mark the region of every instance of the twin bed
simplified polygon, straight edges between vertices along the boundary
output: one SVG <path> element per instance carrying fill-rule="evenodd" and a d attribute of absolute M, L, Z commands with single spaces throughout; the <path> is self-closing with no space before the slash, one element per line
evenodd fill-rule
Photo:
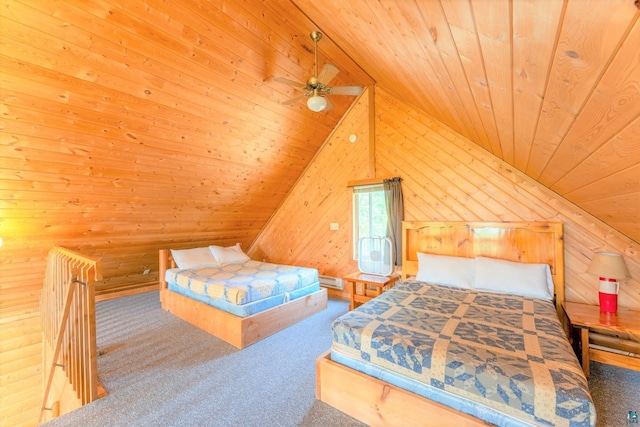
<path fill-rule="evenodd" d="M 481 223 L 405 222 L 403 226 L 403 281 L 387 292 L 337 319 L 332 326 L 332 348 L 317 360 L 316 398 L 370 425 L 436 425 L 441 426 L 484 425 L 517 426 L 530 425 L 595 426 L 595 411 L 586 380 L 561 323 L 564 295 L 563 232 L 561 223 Z"/>
<path fill-rule="evenodd" d="M 317 269 L 253 261 L 241 251 L 239 245 L 225 248 L 216 246 L 183 250 L 160 250 L 159 257 L 160 296 L 162 308 L 236 347 L 241 349 L 327 308 L 327 291 L 319 286 Z"/>

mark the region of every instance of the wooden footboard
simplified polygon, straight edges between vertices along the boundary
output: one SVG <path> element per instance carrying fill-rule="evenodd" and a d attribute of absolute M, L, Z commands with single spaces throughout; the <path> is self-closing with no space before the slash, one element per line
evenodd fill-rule
<path fill-rule="evenodd" d="M 168 289 L 168 285 L 165 279 L 166 269 L 176 267 L 175 263 L 171 257 L 169 250 L 159 250 L 159 272 L 160 296 L 162 308 L 197 327 L 234 346 L 241 349 L 284 329 L 310 316 L 327 308 L 327 290 L 322 288 L 318 291 L 264 311 L 247 317 L 240 317 L 192 299 Z"/>
<path fill-rule="evenodd" d="M 166 289 L 161 289 L 160 294 L 162 308 L 197 327 L 236 347 L 241 349 L 284 329 L 316 313 L 327 308 L 327 290 L 323 288 L 318 291 L 264 311 L 247 317 L 239 317 L 224 311 L 192 299 Z"/>
<path fill-rule="evenodd" d="M 316 398 L 364 423 L 373 426 L 395 426 L 430 425 L 446 427 L 475 426 L 487 426 L 492 425 L 476 418 L 453 409 L 342 365 L 331 360 L 329 350 L 316 360 Z"/>

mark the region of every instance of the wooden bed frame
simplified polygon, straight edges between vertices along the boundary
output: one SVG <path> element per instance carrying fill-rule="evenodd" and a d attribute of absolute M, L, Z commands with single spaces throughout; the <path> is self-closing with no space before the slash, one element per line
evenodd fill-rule
<path fill-rule="evenodd" d="M 165 279 L 165 273 L 168 268 L 175 268 L 176 265 L 168 249 L 159 250 L 159 272 L 160 294 L 162 308 L 197 327 L 234 346 L 241 349 L 284 329 L 316 313 L 327 308 L 327 290 L 323 288 L 311 294 L 295 299 L 283 304 L 246 317 L 240 317 L 174 292 L 168 289 L 168 284 Z"/>
<path fill-rule="evenodd" d="M 418 269 L 417 252 L 444 255 L 470 257 L 484 256 L 528 263 L 549 263 L 554 281 L 556 306 L 560 320 L 563 320 L 562 304 L 564 297 L 564 252 L 562 223 L 548 222 L 405 222 L 403 223 L 402 268 L 402 278 L 416 276 Z M 316 398 L 371 426 L 394 425 L 425 425 L 428 419 L 428 425 L 449 426 L 485 426 L 489 424 L 476 418 L 332 361 L 329 350 L 316 360 Z"/>

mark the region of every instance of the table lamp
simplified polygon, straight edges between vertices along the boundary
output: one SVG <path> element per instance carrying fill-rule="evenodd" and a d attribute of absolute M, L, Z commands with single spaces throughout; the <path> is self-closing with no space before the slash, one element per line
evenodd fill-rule
<path fill-rule="evenodd" d="M 600 311 L 606 313 L 617 313 L 617 297 L 619 289 L 619 284 L 618 279 L 629 279 L 630 275 L 624 262 L 623 258 L 620 254 L 604 252 L 597 252 L 591 261 L 586 272 L 593 274 L 598 275 L 600 280 L 599 297 Z"/>

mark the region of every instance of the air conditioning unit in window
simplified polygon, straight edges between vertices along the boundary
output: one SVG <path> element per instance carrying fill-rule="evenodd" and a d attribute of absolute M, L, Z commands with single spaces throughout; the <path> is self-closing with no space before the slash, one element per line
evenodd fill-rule
<path fill-rule="evenodd" d="M 393 271 L 394 266 L 393 263 L 394 255 L 391 240 L 385 237 L 365 237 L 358 240 L 358 267 L 361 272 L 370 274 L 386 276 L 390 275 Z"/>

